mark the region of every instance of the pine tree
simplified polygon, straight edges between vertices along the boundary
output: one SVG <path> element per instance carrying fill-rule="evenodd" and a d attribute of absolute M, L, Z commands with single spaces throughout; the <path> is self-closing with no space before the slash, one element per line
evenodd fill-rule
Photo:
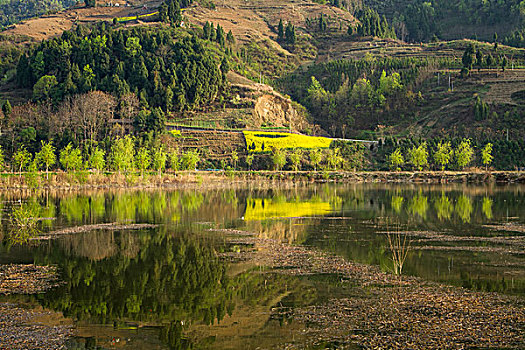
<path fill-rule="evenodd" d="M 280 19 L 278 27 L 278 40 L 282 41 L 283 40 L 285 39 L 285 35 L 283 22 L 282 19 Z"/>

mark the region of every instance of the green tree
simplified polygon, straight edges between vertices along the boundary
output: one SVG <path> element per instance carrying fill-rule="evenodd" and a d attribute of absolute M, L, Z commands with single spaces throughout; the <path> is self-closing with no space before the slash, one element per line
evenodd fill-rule
<path fill-rule="evenodd" d="M 231 158 L 233 163 L 233 168 L 236 169 L 237 167 L 237 163 L 239 159 L 239 158 L 238 154 L 236 150 L 232 150 Z"/>
<path fill-rule="evenodd" d="M 56 156 L 55 152 L 56 150 L 51 141 L 47 142 L 41 141 L 41 150 L 35 156 L 35 160 L 39 166 L 40 165 L 45 166 L 46 174 L 46 179 L 49 179 L 48 175 L 49 173 L 49 167 L 53 166 L 56 162 Z"/>
<path fill-rule="evenodd" d="M 285 35 L 283 22 L 281 18 L 278 25 L 278 40 L 284 40 Z"/>
<path fill-rule="evenodd" d="M 134 155 L 134 151 L 133 140 L 131 136 L 127 135 L 123 138 L 117 138 L 113 143 L 111 147 L 111 152 L 112 168 L 120 173 L 123 171 L 127 173 L 127 172 L 133 168 Z"/>
<path fill-rule="evenodd" d="M 329 166 L 332 170 L 337 170 L 343 162 L 344 160 L 342 156 L 340 154 L 340 149 L 338 148 L 329 149 L 329 150 L 327 154 L 327 162 Z"/>
<path fill-rule="evenodd" d="M 278 148 L 274 148 L 272 151 L 271 159 L 275 170 L 278 171 L 286 164 L 286 154 L 283 150 Z"/>
<path fill-rule="evenodd" d="M 59 153 L 59 160 L 64 169 L 68 172 L 71 171 L 76 171 L 82 169 L 83 164 L 81 150 L 75 147 L 70 143 Z"/>
<path fill-rule="evenodd" d="M 471 145 L 471 143 L 470 139 L 463 139 L 455 151 L 456 161 L 459 168 L 465 168 L 472 160 L 474 155 L 474 151 Z"/>
<path fill-rule="evenodd" d="M 141 52 L 142 48 L 141 44 L 140 43 L 140 38 L 136 37 L 128 37 L 126 41 L 125 49 L 127 54 L 131 57 L 135 57 L 136 56 Z"/>
<path fill-rule="evenodd" d="M 493 144 L 491 143 L 487 143 L 485 147 L 483 148 L 482 153 L 482 161 L 486 168 L 487 171 L 489 165 L 492 163 L 493 159 L 492 151 L 493 149 Z"/>
<path fill-rule="evenodd" d="M 418 147 L 414 147 L 409 150 L 409 158 L 410 162 L 417 170 L 422 171 L 424 167 L 428 166 L 428 154 L 426 142 L 422 142 Z"/>
<path fill-rule="evenodd" d="M 151 162 L 150 153 L 147 147 L 141 146 L 136 153 L 135 159 L 135 163 L 142 176 L 144 175 L 144 171 L 149 167 Z"/>
<path fill-rule="evenodd" d="M 472 69 L 472 66 L 474 62 L 475 53 L 475 49 L 473 44 L 469 44 L 465 50 L 462 59 L 463 67 L 469 71 Z"/>
<path fill-rule="evenodd" d="M 253 153 L 251 153 L 246 156 L 245 161 L 248 167 L 248 170 L 252 170 L 251 169 L 254 159 L 254 157 Z"/>
<path fill-rule="evenodd" d="M 434 154 L 434 158 L 435 162 L 439 165 L 442 171 L 444 171 L 446 167 L 450 162 L 451 158 L 452 160 L 453 152 L 450 142 L 439 142 L 437 146 L 436 152 Z"/>
<path fill-rule="evenodd" d="M 158 147 L 157 147 L 153 150 L 152 161 L 152 167 L 156 170 L 158 171 L 159 177 L 162 173 L 162 172 L 165 168 L 166 167 L 167 155 L 162 146 Z"/>
<path fill-rule="evenodd" d="M 394 72 L 388 77 L 384 69 L 379 80 L 379 86 L 378 93 L 386 96 L 391 95 L 398 91 L 400 91 L 403 87 L 401 83 L 401 78 L 400 73 Z"/>
<path fill-rule="evenodd" d="M 98 171 L 102 171 L 104 169 L 105 165 L 105 151 L 97 147 L 93 148 L 90 155 L 89 154 L 88 163 L 89 168 L 94 169 Z"/>
<path fill-rule="evenodd" d="M 502 72 L 503 71 L 505 71 L 505 67 L 506 68 L 508 64 L 508 60 L 506 56 L 503 56 L 501 63 Z"/>
<path fill-rule="evenodd" d="M 397 148 L 396 150 L 389 155 L 389 159 L 391 166 L 391 168 L 396 170 L 397 171 L 401 171 L 401 166 L 405 164 L 404 158 L 402 154 L 401 149 Z"/>
<path fill-rule="evenodd" d="M 52 89 L 58 85 L 58 81 L 54 75 L 44 75 L 37 81 L 33 87 L 33 99 L 37 100 L 41 100 L 46 99 L 51 97 L 51 93 Z"/>
<path fill-rule="evenodd" d="M 178 171 L 180 168 L 180 160 L 179 153 L 178 149 L 174 149 L 169 152 L 169 160 L 170 168 L 174 171 Z"/>
<path fill-rule="evenodd" d="M 198 151 L 196 150 L 192 150 L 184 153 L 181 160 L 182 165 L 185 170 L 196 170 L 197 165 L 200 160 L 200 155 Z"/>
<path fill-rule="evenodd" d="M 6 163 L 4 151 L 2 147 L 0 145 L 0 171 L 5 171 L 6 169 Z"/>
<path fill-rule="evenodd" d="M 290 161 L 294 170 L 294 171 L 298 171 L 300 169 L 301 163 L 303 156 L 303 152 L 299 149 L 295 149 L 290 155 Z"/>
<path fill-rule="evenodd" d="M 321 163 L 323 156 L 320 150 L 318 149 L 312 149 L 309 153 L 309 157 L 310 161 L 314 168 L 314 171 L 317 171 L 317 166 Z"/>
<path fill-rule="evenodd" d="M 27 165 L 31 162 L 32 156 L 23 144 L 18 151 L 13 155 L 13 157 L 12 161 L 15 168 L 19 170 L 20 177 L 23 170 L 26 169 Z"/>
<path fill-rule="evenodd" d="M 6 100 L 4 104 L 2 106 L 2 111 L 6 119 L 10 119 L 9 118 L 12 112 L 12 107 L 9 100 Z"/>

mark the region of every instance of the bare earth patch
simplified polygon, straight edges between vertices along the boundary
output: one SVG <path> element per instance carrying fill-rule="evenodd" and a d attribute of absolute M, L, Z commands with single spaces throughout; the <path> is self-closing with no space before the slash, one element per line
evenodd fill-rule
<path fill-rule="evenodd" d="M 308 325 L 304 331 L 308 334 L 311 344 L 286 344 L 285 348 L 290 349 L 330 342 L 342 347 L 359 345 L 372 349 L 428 349 L 503 348 L 521 349 L 525 347 L 525 300 L 491 293 L 481 293 L 455 287 L 446 286 L 412 277 L 391 275 L 381 272 L 377 267 L 350 262 L 336 256 L 305 247 L 288 245 L 272 240 L 258 238 L 248 232 L 224 230 L 232 244 L 243 245 L 249 248 L 237 253 L 225 253 L 221 257 L 232 260 L 248 260 L 260 265 L 268 266 L 280 273 L 296 275 L 337 274 L 342 280 L 352 284 L 352 296 L 328 300 L 322 304 L 300 308 L 274 308 L 276 314 L 288 313 L 293 319 Z"/>

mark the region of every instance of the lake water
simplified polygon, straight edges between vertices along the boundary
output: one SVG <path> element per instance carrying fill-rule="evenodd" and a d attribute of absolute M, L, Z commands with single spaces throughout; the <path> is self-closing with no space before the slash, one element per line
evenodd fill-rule
<path fill-rule="evenodd" d="M 241 261 L 232 262 L 220 257 L 226 253 L 234 254 L 245 248 L 228 242 L 222 230 L 230 229 L 254 232 L 258 237 L 274 239 L 293 245 L 303 245 L 339 255 L 345 259 L 365 264 L 378 265 L 385 272 L 399 272 L 431 281 L 482 291 L 491 291 L 525 298 L 525 187 L 517 186 L 411 185 L 353 184 L 349 185 L 314 185 L 268 189 L 252 188 L 221 190 L 195 190 L 100 191 L 35 194 L 5 193 L 1 195 L 3 240 L 0 249 L 0 263 L 29 263 L 58 265 L 65 284 L 44 294 L 22 298 L 27 304 L 61 312 L 75 323 L 77 337 L 69 342 L 70 349 L 128 348 L 133 349 L 187 349 L 196 347 L 217 349 L 256 348 L 273 348 L 288 342 L 301 343 L 307 336 L 303 329 L 307 326 L 272 313 L 274 307 L 283 305 L 291 307 L 315 305 L 346 292 L 338 276 L 319 276 L 301 277 L 275 273 L 264 273 L 266 268 Z M 33 208 L 40 218 L 38 229 L 43 234 L 65 228 L 104 223 L 133 224 L 156 224 L 151 228 L 109 230 L 100 229 L 65 235 L 53 240 L 34 241 L 29 245 L 14 245 L 9 241 L 10 213 L 21 204 Z M 407 255 L 401 268 L 393 257 L 396 251 Z M 20 301 L 21 296 L 6 296 L 1 301 Z"/>

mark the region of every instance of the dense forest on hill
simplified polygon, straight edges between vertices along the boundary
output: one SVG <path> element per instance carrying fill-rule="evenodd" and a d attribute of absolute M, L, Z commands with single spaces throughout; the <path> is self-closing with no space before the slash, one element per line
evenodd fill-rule
<path fill-rule="evenodd" d="M 365 0 L 365 4 L 377 10 L 380 14 L 384 14 L 394 26 L 399 38 L 413 42 L 428 41 L 437 38 L 454 39 L 468 37 L 476 37 L 486 40 L 492 40 L 494 32 L 499 32 L 501 41 L 523 25 L 525 20 L 525 1 L 519 0 L 490 0 L 486 1 L 472 0 L 439 0 L 430 2 L 419 0 L 389 0 L 385 1 Z M 487 28 L 492 28 L 492 32 L 487 32 Z"/>
<path fill-rule="evenodd" d="M 2 134 L 0 142 L 9 155 L 23 145 L 32 153 L 38 148 L 41 140 L 53 139 L 58 147 L 65 147 L 69 142 L 84 149 L 98 143 L 130 131 L 142 136 L 158 134 L 164 132 L 166 119 L 170 114 L 209 110 L 224 101 L 228 91 L 225 75 L 234 59 L 230 45 L 234 40 L 231 32 L 226 34 L 220 26 L 216 27 L 208 23 L 204 32 L 197 28 L 195 31 L 164 25 L 126 29 L 120 25 L 101 22 L 90 26 L 78 26 L 73 30 L 64 32 L 62 36 L 40 43 L 21 56 L 17 66 L 14 81 L 23 91 L 32 91 L 32 101 L 12 107 L 9 103 L 4 101 L 0 127 L 11 132 Z"/>
<path fill-rule="evenodd" d="M 0 0 L 0 27 L 4 27 L 18 22 L 25 19 L 37 16 L 51 12 L 59 11 L 77 4 L 78 0 Z"/>
<path fill-rule="evenodd" d="M 306 73 L 299 71 L 282 79 L 279 84 L 288 93 L 309 109 L 315 123 L 319 124 L 333 136 L 345 137 L 345 130 L 370 128 L 393 118 L 403 118 L 403 114 L 408 114 L 417 103 L 419 98 L 416 88 L 421 73 L 426 70 L 451 63 L 444 60 L 426 60 L 410 58 L 384 58 L 382 59 L 356 60 L 339 60 L 311 66 Z"/>
<path fill-rule="evenodd" d="M 63 100 L 65 96 L 96 90 L 110 92 L 119 97 L 131 92 L 140 97 L 144 106 L 160 107 L 165 111 L 195 109 L 214 103 L 224 88 L 224 79 L 215 56 L 205 46 L 202 40 L 171 28 L 134 28 L 130 30 L 117 30 L 103 23 L 90 29 L 79 25 L 76 30 L 66 32 L 59 38 L 44 42 L 27 57 L 23 55 L 17 69 L 17 81 L 20 86 L 32 88 L 34 100 L 52 99 L 54 102 Z"/>

